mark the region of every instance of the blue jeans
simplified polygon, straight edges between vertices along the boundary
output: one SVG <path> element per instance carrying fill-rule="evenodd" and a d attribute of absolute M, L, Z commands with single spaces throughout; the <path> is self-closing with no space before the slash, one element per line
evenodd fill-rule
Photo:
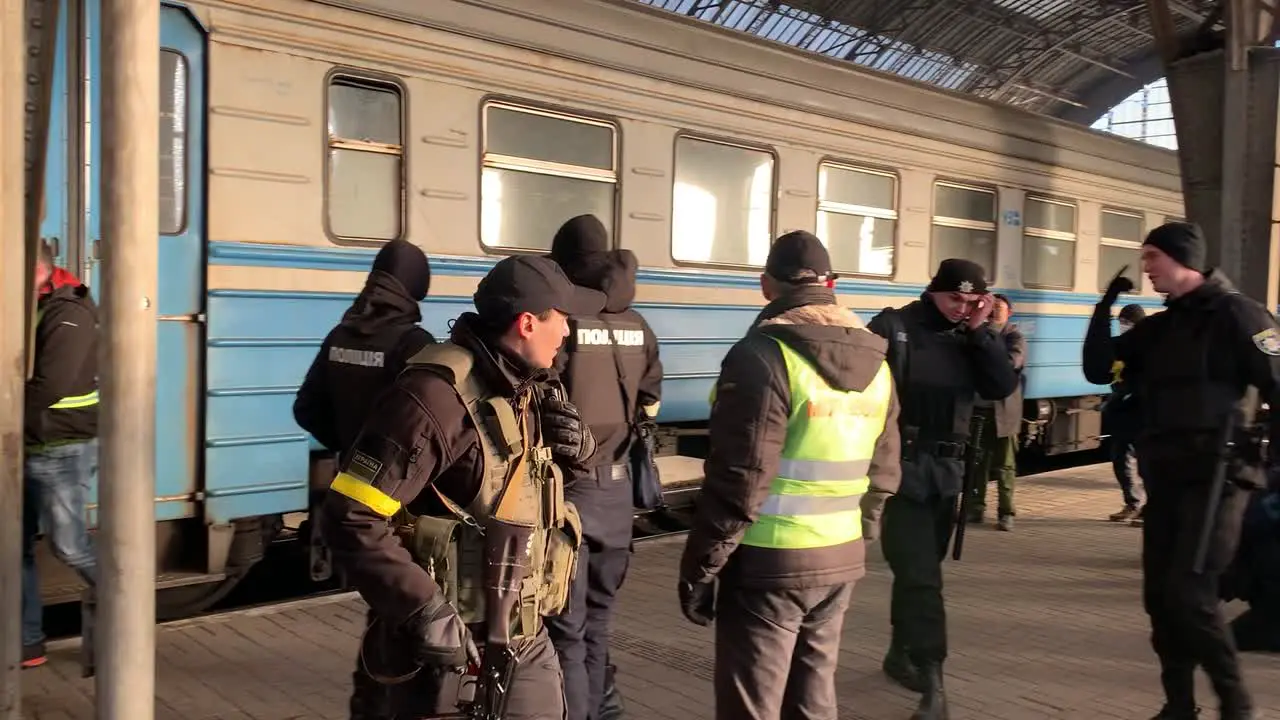
<path fill-rule="evenodd" d="M 27 454 L 24 461 L 22 597 L 22 638 L 24 646 L 37 645 L 44 640 L 40 583 L 35 561 L 36 536 L 43 529 L 55 557 L 72 569 L 90 586 L 96 585 L 96 557 L 88 532 L 86 507 L 91 481 L 96 479 L 98 468 L 98 443 L 96 439 L 43 448 Z"/>

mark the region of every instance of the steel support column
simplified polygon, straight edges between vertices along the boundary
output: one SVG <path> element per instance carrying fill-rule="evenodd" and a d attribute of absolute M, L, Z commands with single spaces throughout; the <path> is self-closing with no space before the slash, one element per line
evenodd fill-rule
<path fill-rule="evenodd" d="M 1148 0 L 1157 43 L 1166 68 L 1178 142 L 1184 196 L 1187 218 L 1201 226 L 1208 237 L 1208 263 L 1221 269 L 1243 292 L 1275 309 L 1276 301 L 1272 212 L 1277 145 L 1277 101 L 1280 96 L 1280 50 L 1257 46 L 1272 34 L 1272 18 L 1262 5 L 1274 0 L 1226 0 L 1224 17 L 1228 32 L 1219 44 L 1207 43 L 1202 36 L 1189 43 L 1173 35 L 1173 26 L 1165 0 Z M 1212 48 L 1197 53 L 1190 48 Z"/>
<path fill-rule="evenodd" d="M 25 76 L 24 0 L 0 0 L 0 249 L 2 256 L 0 274 L 0 720 L 21 720 L 20 665 L 21 637 L 21 561 L 23 422 L 25 324 L 22 319 L 27 307 L 28 266 L 24 228 L 24 134 Z"/>
<path fill-rule="evenodd" d="M 155 461 L 156 303 L 158 252 L 159 31 L 160 4 L 154 0 L 102 0 L 102 96 L 110 100 L 102 105 L 102 288 L 101 455 L 98 610 L 100 615 L 96 653 L 96 695 L 98 720 L 153 720 L 155 709 Z"/>

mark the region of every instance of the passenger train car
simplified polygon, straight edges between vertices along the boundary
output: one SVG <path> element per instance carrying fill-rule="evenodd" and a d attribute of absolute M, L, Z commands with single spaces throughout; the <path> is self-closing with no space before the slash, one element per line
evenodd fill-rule
<path fill-rule="evenodd" d="M 957 256 L 980 261 L 1014 304 L 1015 318 L 1028 337 L 1026 445 L 1054 454 L 1098 445 L 1098 402 L 1108 390 L 1083 378 L 1078 355 L 1088 316 L 1104 282 L 1124 264 L 1136 279 L 1143 232 L 1184 212 L 1174 153 L 795 50 L 622 0 L 532 3 L 525 0 L 194 0 L 163 4 L 161 28 L 161 154 L 156 506 L 164 613 L 180 614 L 207 605 L 231 588 L 295 514 L 301 518 L 332 476 L 291 416 L 293 396 L 322 338 L 357 293 L 381 242 L 404 237 L 428 250 L 435 274 L 423 325 L 446 336 L 449 320 L 468 308 L 476 281 L 505 253 L 546 251 L 556 226 L 574 214 L 594 212 L 642 263 L 637 305 L 660 337 L 665 374 L 661 412 L 664 478 L 674 486 L 697 482 L 711 387 L 723 355 L 763 305 L 757 279 L 772 237 L 795 228 L 814 231 L 828 243 L 838 272 L 837 297 L 864 318 L 918 297 L 941 258 Z M 98 284 L 100 197 L 100 68 L 97 0 L 83 0 L 87 45 L 61 43 L 47 174 L 48 215 L 43 229 L 62 262 Z M 1144 281 L 1133 300 L 1155 310 L 1160 301 Z M 73 597 L 49 587 L 50 602 Z"/>

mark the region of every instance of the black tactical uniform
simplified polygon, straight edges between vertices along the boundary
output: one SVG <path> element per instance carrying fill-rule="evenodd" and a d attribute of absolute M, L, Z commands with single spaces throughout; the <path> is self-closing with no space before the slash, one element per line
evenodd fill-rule
<path fill-rule="evenodd" d="M 1015 392 L 1019 380 L 1004 342 L 987 323 L 972 330 L 966 321 L 951 321 L 940 311 L 933 296 L 961 293 L 965 299 L 991 301 L 981 266 L 963 259 L 944 259 L 922 298 L 898 310 L 887 308 L 870 321 L 868 328 L 889 341 L 889 359 L 900 400 L 902 476 L 899 492 L 887 502 L 883 517 L 882 550 L 894 574 L 891 606 L 892 642 L 884 663 L 885 673 L 906 687 L 924 693 L 915 718 L 934 720 L 947 717 L 941 667 L 947 655 L 945 610 L 942 594 L 942 561 L 946 553 L 956 517 L 956 499 L 962 491 L 965 471 L 964 457 L 976 397 L 999 401 Z"/>
<path fill-rule="evenodd" d="M 449 343 L 427 345 L 373 404 L 322 505 L 320 523 L 336 565 L 344 571 L 378 618 L 362 643 L 362 659 L 372 674 L 392 685 L 394 718 L 407 720 L 457 711 L 462 695 L 457 669 L 476 662 L 476 646 L 483 650 L 486 665 L 512 651 L 518 660 L 502 717 L 512 720 L 562 720 L 564 711 L 561 671 L 541 619 L 563 611 L 582 533 L 575 509 L 564 500 L 561 466 L 578 473 L 594 451 L 595 442 L 548 368 L 567 329 L 564 315 L 597 313 L 605 302 L 601 293 L 573 286 L 552 260 L 518 255 L 501 260 L 480 283 L 474 296 L 477 313 L 464 313 L 454 322 Z M 406 508 L 411 524 L 394 522 Z M 528 336 L 514 337 L 528 323 Z"/>
<path fill-rule="evenodd" d="M 421 248 L 402 240 L 396 240 L 385 245 L 377 255 L 363 289 L 337 325 L 327 335 L 298 392 L 293 409 L 295 421 L 330 451 L 341 454 L 353 442 L 367 410 L 379 392 L 391 383 L 403 368 L 406 361 L 435 338 L 417 324 L 421 321 L 419 304 L 428 293 L 430 281 L 430 266 Z"/>
<path fill-rule="evenodd" d="M 1118 275 L 1095 310 L 1083 348 L 1083 369 L 1090 382 L 1104 383 L 1115 360 L 1123 362 L 1125 379 L 1134 385 L 1141 400 L 1142 425 L 1137 442 L 1137 455 L 1147 495 L 1143 532 L 1144 606 L 1152 622 L 1152 646 L 1160 659 L 1167 703 L 1157 718 L 1177 720 L 1196 716 L 1193 680 L 1195 666 L 1204 667 L 1220 700 L 1222 719 L 1252 718 L 1252 702 L 1245 688 L 1234 646 L 1219 604 L 1219 579 L 1235 554 L 1250 490 L 1265 482 L 1264 463 L 1253 417 L 1261 398 L 1280 408 L 1280 333 L 1271 314 L 1259 303 L 1237 292 L 1219 270 L 1210 270 L 1197 288 L 1166 300 L 1166 310 L 1145 319 L 1124 335 L 1112 338 L 1108 329 L 1111 306 L 1118 294 L 1133 287 L 1131 282 Z M 1152 231 L 1144 242 L 1189 269 L 1204 267 L 1204 242 L 1197 226 L 1171 222 Z M 1202 575 L 1192 569 L 1223 438 L 1223 429 L 1236 428 L 1228 478 L 1213 525 Z M 1271 446 L 1275 448 L 1280 424 L 1271 423 Z"/>
<path fill-rule="evenodd" d="M 392 383 L 411 357 L 435 339 L 418 324 L 421 319 L 419 304 L 429 291 L 430 271 L 428 259 L 419 247 L 399 239 L 384 245 L 377 255 L 363 289 L 339 323 L 328 333 L 298 392 L 293 408 L 295 420 L 331 453 L 340 454 L 352 445 L 367 411 L 379 393 Z M 350 720 L 378 720 L 389 717 L 386 690 L 358 667 L 353 674 L 353 691 L 350 701 Z M 371 624 L 373 616 L 371 611 L 366 621 Z"/>
<path fill-rule="evenodd" d="M 568 720 L 596 719 L 604 696 L 611 610 L 629 564 L 632 538 L 633 498 L 627 461 L 640 411 L 646 419 L 657 415 L 662 376 L 656 336 L 639 313 L 629 308 L 635 296 L 637 260 L 631 250 L 608 251 L 607 231 L 596 217 L 586 214 L 567 221 L 555 235 L 551 255 L 575 284 L 604 292 L 607 299 L 603 312 L 570 318 L 570 335 L 554 366 L 598 444 L 589 473 L 573 478 L 566 491 L 581 515 L 585 539 L 573 588 L 572 609 L 547 623 L 564 672 Z"/>

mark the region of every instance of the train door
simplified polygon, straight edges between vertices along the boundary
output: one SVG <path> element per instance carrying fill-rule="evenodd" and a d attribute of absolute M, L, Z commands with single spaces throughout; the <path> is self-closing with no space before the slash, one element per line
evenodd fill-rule
<path fill-rule="evenodd" d="M 158 522 L 195 516 L 198 467 L 202 446 L 201 411 L 205 229 L 205 141 L 204 132 L 206 60 L 205 32 L 193 17 L 182 8 L 166 4 L 161 8 L 160 37 L 159 268 L 157 299 L 156 468 L 155 502 Z M 88 0 L 90 39 L 90 197 L 87 207 L 89 273 L 95 285 L 101 284 L 101 250 L 100 133 L 103 99 L 100 94 L 98 51 L 94 45 L 98 26 L 97 0 Z"/>

